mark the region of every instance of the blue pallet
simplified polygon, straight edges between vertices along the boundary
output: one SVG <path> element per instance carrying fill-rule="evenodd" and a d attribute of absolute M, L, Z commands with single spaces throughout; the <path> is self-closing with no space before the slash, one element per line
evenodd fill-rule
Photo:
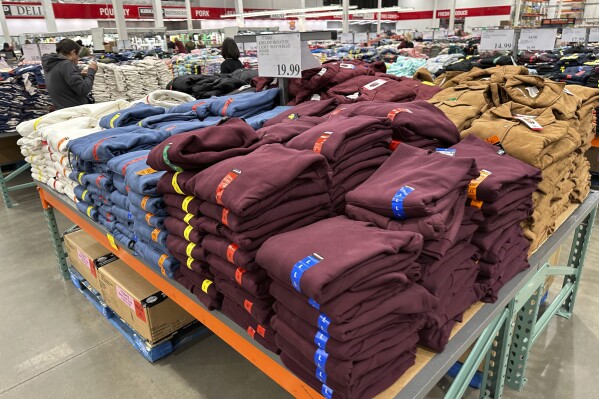
<path fill-rule="evenodd" d="M 196 322 L 176 332 L 171 338 L 157 345 L 152 346 L 105 304 L 99 293 L 92 287 L 89 284 L 78 271 L 70 266 L 69 271 L 71 280 L 73 284 L 88 300 L 123 336 L 145 359 L 152 363 L 166 356 L 186 344 L 209 333 L 211 331 L 198 322 Z"/>
<path fill-rule="evenodd" d="M 479 371 L 476 371 L 474 375 L 469 384 L 470 387 L 476 389 L 480 389 L 480 388 L 482 384 L 483 373 Z M 448 371 L 447 375 L 452 378 L 456 377 L 460 371 L 463 365 L 461 362 L 456 362 Z"/>

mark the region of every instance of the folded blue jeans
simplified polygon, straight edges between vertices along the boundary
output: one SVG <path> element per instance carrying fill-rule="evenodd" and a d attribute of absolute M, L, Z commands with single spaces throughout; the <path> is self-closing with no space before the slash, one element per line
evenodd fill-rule
<path fill-rule="evenodd" d="M 140 239 L 135 245 L 135 250 L 139 255 L 143 259 L 147 262 L 149 266 L 160 272 L 170 278 L 173 278 L 176 271 L 179 267 L 179 262 L 167 252 L 160 253 L 147 243 Z"/>
<path fill-rule="evenodd" d="M 128 196 L 132 207 L 136 207 L 144 210 L 155 215 L 162 216 L 166 216 L 167 214 L 165 207 L 166 207 L 162 197 L 157 197 L 143 196 L 139 194 L 129 191 Z M 135 213 L 130 208 L 130 212 Z"/>
<path fill-rule="evenodd" d="M 86 204 L 88 203 L 82 202 L 77 202 L 76 205 L 77 209 L 82 213 L 86 215 L 91 219 L 95 221 L 99 220 L 98 219 L 98 210 L 93 206 Z"/>

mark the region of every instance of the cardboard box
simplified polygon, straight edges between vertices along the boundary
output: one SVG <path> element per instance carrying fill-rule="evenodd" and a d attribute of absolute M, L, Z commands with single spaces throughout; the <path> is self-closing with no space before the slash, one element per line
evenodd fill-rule
<path fill-rule="evenodd" d="M 128 324 L 151 344 L 154 344 L 165 338 L 170 337 L 173 333 L 189 324 L 195 320 L 191 315 L 120 260 L 98 269 L 98 275 L 101 294 L 106 304 Z"/>
<path fill-rule="evenodd" d="M 66 234 L 64 238 L 66 249 L 70 262 L 73 266 L 89 283 L 95 289 L 100 292 L 100 285 L 98 281 L 98 269 L 105 265 L 117 260 L 118 258 L 107 249 L 96 241 L 95 239 L 83 230 L 79 230 L 72 233 Z"/>

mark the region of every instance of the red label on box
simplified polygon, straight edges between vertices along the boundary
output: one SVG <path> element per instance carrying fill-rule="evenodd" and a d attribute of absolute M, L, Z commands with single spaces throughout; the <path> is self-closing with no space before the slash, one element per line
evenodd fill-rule
<path fill-rule="evenodd" d="M 140 302 L 136 300 L 134 303 L 135 308 L 135 312 L 138 318 L 144 322 L 146 322 L 146 319 L 144 310 Z"/>

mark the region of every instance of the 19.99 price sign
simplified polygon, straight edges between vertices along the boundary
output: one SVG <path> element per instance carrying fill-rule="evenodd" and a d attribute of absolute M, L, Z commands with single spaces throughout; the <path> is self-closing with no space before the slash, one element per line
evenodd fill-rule
<path fill-rule="evenodd" d="M 256 38 L 259 76 L 268 77 L 283 77 L 292 78 L 301 76 L 302 53 L 301 48 L 300 33 L 292 33 L 289 34 L 258 35 Z"/>

